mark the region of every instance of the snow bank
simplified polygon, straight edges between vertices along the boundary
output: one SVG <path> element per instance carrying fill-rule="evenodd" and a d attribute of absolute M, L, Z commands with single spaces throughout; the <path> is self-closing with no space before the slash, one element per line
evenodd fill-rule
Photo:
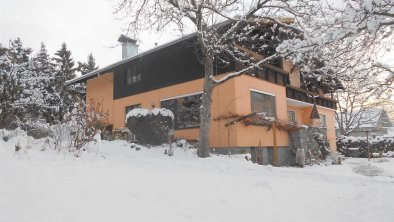
<path fill-rule="evenodd" d="M 196 149 L 181 149 L 174 146 L 175 154 L 172 158 L 163 154 L 166 146 L 149 149 L 142 147 L 138 151 L 125 141 L 103 141 L 98 154 L 95 142 L 88 144 L 87 149 L 78 159 L 65 151 L 41 150 L 42 142 L 34 140 L 26 153 L 14 153 L 14 139 L 7 141 L 0 140 L 0 222 L 25 222 L 36 221 L 45 222 L 92 221 L 99 222 L 132 220 L 141 222 L 148 221 L 172 222 L 197 221 L 213 222 L 220 221 L 236 222 L 245 221 L 251 222 L 256 221 L 315 221 L 317 217 L 319 222 L 346 221 L 368 221 L 391 222 L 394 196 L 388 194 L 392 193 L 394 178 L 394 159 L 390 158 L 368 161 L 364 159 L 345 159 L 343 165 L 296 168 L 278 168 L 270 166 L 261 166 L 245 160 L 244 156 L 214 156 L 210 158 L 196 158 Z"/>

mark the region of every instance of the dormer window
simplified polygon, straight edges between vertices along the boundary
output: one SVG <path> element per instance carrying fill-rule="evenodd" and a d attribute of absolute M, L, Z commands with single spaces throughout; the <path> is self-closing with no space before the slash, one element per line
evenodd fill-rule
<path fill-rule="evenodd" d="M 139 68 L 139 64 L 135 64 L 135 65 L 131 67 L 126 69 L 126 81 L 127 85 L 129 85 L 137 83 L 141 81 L 141 74 Z"/>

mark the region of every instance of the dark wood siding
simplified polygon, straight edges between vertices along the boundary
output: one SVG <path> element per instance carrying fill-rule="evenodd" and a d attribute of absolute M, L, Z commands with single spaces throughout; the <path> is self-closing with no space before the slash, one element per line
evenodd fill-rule
<path fill-rule="evenodd" d="M 121 65 L 114 70 L 114 99 L 117 99 L 157 89 L 185 82 L 203 78 L 204 74 L 204 68 L 197 56 L 197 52 L 194 39 L 190 39 L 164 48 Z M 129 85 L 126 84 L 126 69 L 136 65 L 140 62 L 141 81 L 137 83 Z M 217 73 L 225 72 L 228 68 L 218 68 Z"/>

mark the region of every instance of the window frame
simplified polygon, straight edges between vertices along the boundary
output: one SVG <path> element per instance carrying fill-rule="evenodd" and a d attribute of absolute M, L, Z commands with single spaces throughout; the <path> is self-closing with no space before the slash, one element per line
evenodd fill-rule
<path fill-rule="evenodd" d="M 296 111 L 292 110 L 288 110 L 287 113 L 288 117 L 288 121 L 291 123 L 297 124 Z M 289 117 L 289 113 L 293 113 L 294 119 L 294 121 L 291 121 Z"/>
<path fill-rule="evenodd" d="M 255 112 L 253 108 L 253 93 L 260 94 L 264 96 L 269 96 L 273 98 L 273 104 L 274 112 L 273 110 L 274 116 L 266 116 L 269 117 L 277 118 L 277 111 L 276 102 L 276 98 L 275 94 L 266 92 L 259 90 L 254 89 L 250 89 L 250 97 L 251 111 L 252 113 Z"/>
<path fill-rule="evenodd" d="M 134 64 L 133 64 L 129 67 L 127 67 L 125 73 L 126 73 L 126 77 L 125 82 L 127 86 L 129 86 L 138 83 L 142 81 L 142 75 L 140 69 L 140 63 L 138 62 Z"/>
<path fill-rule="evenodd" d="M 126 116 L 128 112 L 128 111 L 127 112 L 128 108 L 132 108 L 133 109 L 128 110 L 130 111 L 136 108 L 141 108 L 141 106 L 142 108 L 141 103 L 135 103 L 137 104 L 133 104 L 125 107 L 125 112 L 124 116 L 126 117 Z M 133 108 L 131 107 L 135 107 Z"/>
<path fill-rule="evenodd" d="M 178 100 L 189 97 L 198 96 L 202 97 L 201 96 L 203 92 L 202 91 L 198 91 L 200 92 L 196 92 L 182 95 L 179 96 L 171 97 L 160 100 L 160 107 L 163 108 L 169 109 L 173 112 L 174 116 L 174 129 L 176 130 L 180 130 L 191 129 L 200 128 L 200 121 L 198 121 L 198 125 L 196 126 L 183 127 L 179 127 L 179 123 L 178 121 L 180 117 L 178 117 L 178 108 L 179 110 L 178 103 L 179 105 Z M 163 107 L 163 102 L 172 101 L 170 100 L 175 100 L 172 105 L 172 107 Z M 198 109 L 198 119 L 200 114 L 200 109 Z M 202 102 L 203 101 L 199 100 L 200 104 L 199 108 L 200 107 Z"/>
<path fill-rule="evenodd" d="M 327 128 L 327 116 L 324 114 L 319 114 L 320 120 L 319 118 L 320 124 L 320 128 Z M 322 121 L 323 120 L 325 121 Z"/>

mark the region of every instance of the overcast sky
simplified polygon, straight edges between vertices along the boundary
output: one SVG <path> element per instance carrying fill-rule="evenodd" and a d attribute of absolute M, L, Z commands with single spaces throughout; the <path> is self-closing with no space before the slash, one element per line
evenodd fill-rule
<path fill-rule="evenodd" d="M 120 21 L 113 13 L 116 0 L 0 0 L 0 43 L 7 46 L 10 39 L 20 37 L 23 43 L 27 46 L 31 48 L 36 52 L 39 48 L 41 41 L 45 42 L 48 50 L 51 55 L 60 48 L 62 42 L 66 42 L 73 55 L 75 61 L 85 61 L 88 54 L 92 52 L 96 58 L 97 64 L 102 67 L 108 65 L 121 59 L 121 46 L 117 44 L 117 39 L 125 27 L 126 20 Z M 155 33 L 144 33 L 139 36 L 140 44 L 140 51 L 144 51 L 150 48 L 154 47 L 155 43 L 162 44 L 171 40 L 179 37 L 179 35 L 168 33 L 159 35 Z M 394 52 L 388 53 L 385 52 L 384 62 L 394 65 Z M 341 0 L 332 0 L 336 2 Z"/>
<path fill-rule="evenodd" d="M 102 67 L 121 59 L 121 46 L 117 44 L 117 39 L 123 32 L 126 21 L 119 21 L 113 13 L 114 0 L 0 0 L 0 43 L 5 46 L 8 46 L 9 40 L 20 37 L 25 46 L 32 48 L 35 52 L 38 50 L 42 41 L 46 44 L 48 50 L 51 55 L 60 48 L 62 42 L 66 42 L 73 55 L 74 61 L 85 61 L 88 54 L 92 52 L 96 58 L 96 63 Z M 153 33 L 145 33 L 140 36 L 141 43 L 140 46 L 140 52 L 153 47 L 155 43 L 161 44 L 178 37 L 178 36 L 167 33 L 160 35 Z"/>

